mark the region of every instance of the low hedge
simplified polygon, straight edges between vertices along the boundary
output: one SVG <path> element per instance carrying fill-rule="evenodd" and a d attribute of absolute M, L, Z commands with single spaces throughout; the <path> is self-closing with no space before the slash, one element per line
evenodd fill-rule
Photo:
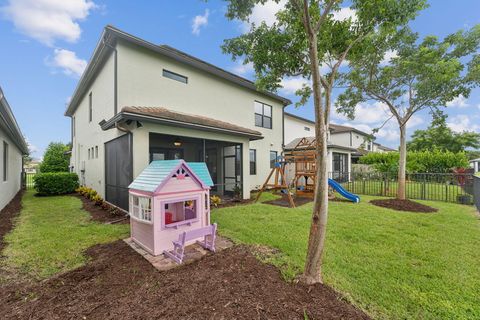
<path fill-rule="evenodd" d="M 39 194 L 44 195 L 56 195 L 72 193 L 78 188 L 79 184 L 79 179 L 76 173 L 57 172 L 55 173 L 39 173 L 34 176 L 34 185 L 35 189 Z"/>
<path fill-rule="evenodd" d="M 429 151 L 407 152 L 407 161 L 406 168 L 408 173 L 451 173 L 453 168 L 467 168 L 469 165 L 468 158 L 464 152 L 452 153 L 454 152 L 435 150 L 433 151 Z M 395 174 L 398 172 L 399 152 L 374 152 L 366 154 L 359 159 L 360 164 L 372 165 L 378 172 Z"/>

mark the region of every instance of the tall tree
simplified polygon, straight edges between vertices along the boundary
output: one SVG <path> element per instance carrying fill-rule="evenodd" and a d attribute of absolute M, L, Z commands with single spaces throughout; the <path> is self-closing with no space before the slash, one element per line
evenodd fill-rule
<path fill-rule="evenodd" d="M 51 142 L 48 146 L 44 154 L 43 159 L 39 167 L 40 172 L 44 173 L 49 172 L 69 172 L 69 161 L 70 157 L 66 152 L 70 150 L 68 146 L 60 142 Z"/>
<path fill-rule="evenodd" d="M 448 151 L 455 152 L 466 151 L 467 148 L 471 148 L 476 149 L 480 148 L 480 133 L 466 131 L 460 132 L 454 132 L 447 124 L 446 120 L 448 116 L 444 113 L 440 111 L 438 114 L 434 114 L 430 126 L 424 130 L 415 130 L 411 137 L 411 140 L 407 142 L 407 151 L 423 151 L 427 150 L 431 151 L 437 149 L 443 151 Z"/>
<path fill-rule="evenodd" d="M 332 91 L 338 76 L 341 65 L 348 58 L 349 53 L 361 47 L 362 42 L 374 32 L 392 33 L 397 26 L 405 23 L 415 16 L 416 12 L 424 7 L 425 0 L 354 0 L 350 1 L 334 0 L 315 1 L 299 0 L 286 1 L 285 8 L 277 13 L 277 21 L 270 26 L 264 23 L 252 25 L 250 31 L 238 37 L 225 41 L 223 49 L 235 59 L 242 57 L 245 64 L 253 63 L 257 80 L 257 85 L 260 89 L 274 91 L 281 87 L 282 78 L 290 76 L 300 76 L 309 81 L 296 94 L 301 98 L 297 105 L 301 105 L 313 98 L 315 121 L 317 175 L 314 202 L 303 281 L 310 283 L 322 282 L 321 272 L 327 222 L 328 208 L 327 135 L 330 117 Z M 267 0 L 231 0 L 228 5 L 227 18 L 247 21 L 255 5 L 264 4 Z M 334 14 L 340 10 L 344 1 L 355 14 L 353 18 L 335 19 Z M 329 71 L 323 72 L 321 66 L 327 67 Z"/>
<path fill-rule="evenodd" d="M 339 96 L 336 105 L 338 110 L 353 118 L 355 107 L 358 103 L 372 100 L 380 102 L 386 106 L 391 113 L 391 117 L 397 121 L 400 132 L 400 152 L 398 176 L 398 189 L 397 198 L 406 199 L 406 183 L 405 179 L 406 167 L 406 152 L 407 124 L 414 114 L 424 109 L 429 108 L 435 112 L 448 102 L 461 95 L 468 97 L 472 87 L 479 84 L 480 74 L 480 56 L 478 52 L 480 37 L 480 26 L 476 26 L 468 31 L 460 31 L 448 36 L 441 42 L 436 36 L 428 36 L 420 41 L 418 34 L 406 28 L 390 39 L 383 37 L 373 37 L 370 45 L 366 46 L 364 51 L 351 59 L 350 63 L 351 71 L 346 78 L 349 88 Z M 382 64 L 382 58 L 388 50 L 393 50 L 398 55 L 392 59 L 390 64 Z"/>

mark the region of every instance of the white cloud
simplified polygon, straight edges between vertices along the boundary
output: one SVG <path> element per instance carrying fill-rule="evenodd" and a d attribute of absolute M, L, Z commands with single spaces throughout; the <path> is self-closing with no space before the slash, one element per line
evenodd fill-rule
<path fill-rule="evenodd" d="M 287 95 L 294 94 L 297 90 L 301 89 L 304 84 L 310 85 L 310 81 L 300 76 L 296 77 L 286 77 L 282 79 L 281 84 L 282 88 L 280 90 L 282 93 Z"/>
<path fill-rule="evenodd" d="M 393 144 L 398 144 L 400 135 L 397 121 L 393 118 L 387 120 L 392 116 L 388 108 L 385 104 L 378 102 L 374 102 L 372 103 L 362 103 L 356 106 L 355 113 L 355 120 L 348 120 L 343 114 L 339 114 L 334 110 L 332 117 L 335 121 L 347 126 L 351 126 L 367 133 L 372 133 L 372 129 L 383 127 L 374 135 L 378 138 Z M 422 117 L 418 115 L 413 115 L 407 124 L 407 128 L 413 128 L 425 123 Z"/>
<path fill-rule="evenodd" d="M 64 49 L 54 49 L 54 56 L 52 60 L 47 63 L 54 67 L 60 68 L 64 74 L 69 75 L 77 76 L 77 77 L 81 76 L 87 65 L 87 61 L 82 59 L 78 58 L 75 52 Z"/>
<path fill-rule="evenodd" d="M 352 20 L 352 22 L 356 22 L 358 18 L 357 17 L 356 12 L 355 10 L 350 8 L 351 7 L 343 7 L 339 9 L 341 10 L 335 11 L 333 13 L 333 19 L 339 21 L 343 21 L 351 18 Z"/>
<path fill-rule="evenodd" d="M 249 15 L 248 23 L 244 23 L 242 28 L 244 32 L 249 31 L 251 24 L 255 24 L 257 26 L 264 22 L 269 26 L 272 26 L 276 21 L 276 13 L 284 8 L 287 1 L 285 0 L 280 0 L 278 3 L 270 0 L 265 2 L 264 4 L 259 4 L 255 5 L 250 16 Z"/>
<path fill-rule="evenodd" d="M 30 138 L 29 140 L 26 136 L 25 139 L 27 143 L 30 153 L 31 157 L 35 152 L 36 154 L 39 150 L 39 148 L 31 143 Z"/>
<path fill-rule="evenodd" d="M 457 132 L 472 131 L 476 131 L 476 132 L 480 131 L 480 125 L 479 125 L 471 120 L 472 117 L 467 115 L 462 114 L 452 117 L 447 123 L 448 127 L 452 129 L 453 131 Z"/>
<path fill-rule="evenodd" d="M 206 9 L 204 14 L 195 16 L 192 20 L 192 33 L 196 35 L 199 35 L 200 33 L 200 29 L 208 24 L 209 13 L 209 9 Z"/>
<path fill-rule="evenodd" d="M 447 108 L 448 107 L 452 107 L 465 108 L 469 106 L 469 105 L 466 98 L 462 95 L 461 95 L 446 103 Z"/>
<path fill-rule="evenodd" d="M 74 43 L 80 38 L 81 30 L 78 21 L 84 20 L 89 14 L 92 9 L 96 8 L 96 4 L 89 0 L 10 0 L 6 6 L 0 8 L 6 19 L 11 20 L 15 26 L 20 32 L 49 46 L 53 46 L 54 42 L 58 39 Z"/>
<path fill-rule="evenodd" d="M 387 50 L 381 62 L 380 63 L 381 65 L 385 65 L 389 64 L 392 58 L 394 58 L 398 57 L 398 52 L 395 50 Z"/>
<path fill-rule="evenodd" d="M 243 60 L 239 60 L 235 66 L 232 69 L 233 72 L 241 75 L 245 75 L 250 73 L 253 72 L 254 68 L 253 63 L 250 62 L 246 64 L 243 63 Z"/>

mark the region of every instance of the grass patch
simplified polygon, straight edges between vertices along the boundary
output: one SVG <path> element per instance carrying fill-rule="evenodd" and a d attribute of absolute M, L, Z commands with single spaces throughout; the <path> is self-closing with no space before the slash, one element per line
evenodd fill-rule
<path fill-rule="evenodd" d="M 471 207 L 447 203 L 419 201 L 439 209 L 438 213 L 428 214 L 399 212 L 374 206 L 367 202 L 375 197 L 361 196 L 362 203 L 330 202 L 324 269 L 324 281 L 344 294 L 348 299 L 376 318 L 399 319 L 410 318 L 433 319 L 469 319 L 480 318 L 480 279 L 478 268 L 480 257 L 480 222 Z M 266 245 L 280 250 L 281 254 L 273 257 L 270 261 L 280 267 L 286 277 L 291 278 L 303 270 L 305 258 L 312 203 L 293 209 L 258 203 L 251 205 L 219 209 L 212 212 L 212 221 L 218 222 L 220 233 L 242 243 Z"/>
<path fill-rule="evenodd" d="M 8 268 L 39 279 L 49 277 L 57 273 L 67 271 L 84 265 L 87 259 L 83 251 L 96 244 L 110 242 L 128 236 L 129 232 L 128 224 L 108 225 L 91 221 L 89 213 L 83 210 L 81 200 L 72 196 L 34 197 L 33 190 L 25 193 L 22 203 L 23 208 L 16 221 L 14 230 L 5 237 L 7 245 L 3 252 L 6 257 L 3 263 Z"/>

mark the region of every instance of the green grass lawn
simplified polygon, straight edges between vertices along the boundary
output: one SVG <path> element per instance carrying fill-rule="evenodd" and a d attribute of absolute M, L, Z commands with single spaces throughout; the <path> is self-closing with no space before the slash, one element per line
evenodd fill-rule
<path fill-rule="evenodd" d="M 465 195 L 466 193 L 460 186 L 442 183 L 414 181 L 408 181 L 406 185 L 406 190 L 408 198 L 413 199 L 419 199 L 441 201 L 457 203 L 459 195 Z M 384 181 L 373 180 L 365 181 L 358 180 L 341 184 L 348 190 L 354 193 L 368 195 L 377 195 L 396 196 L 398 186 L 398 182 Z M 469 203 L 473 203 L 473 197 L 467 195 L 470 199 Z"/>
<path fill-rule="evenodd" d="M 80 266 L 86 262 L 87 258 L 84 254 L 84 250 L 96 244 L 110 242 L 128 236 L 129 232 L 128 224 L 107 225 L 91 221 L 89 213 L 83 210 L 81 200 L 72 196 L 35 197 L 33 191 L 28 191 L 22 200 L 23 208 L 17 220 L 14 230 L 5 237 L 7 246 L 2 253 L 7 257 L 2 263 L 8 268 L 39 279 L 48 277 L 60 272 L 64 272 Z"/>
<path fill-rule="evenodd" d="M 421 202 L 440 209 L 436 214 L 425 214 L 399 212 L 374 206 L 367 202 L 375 197 L 362 196 L 359 204 L 339 202 L 330 202 L 329 218 L 324 266 L 324 281 L 344 294 L 349 300 L 377 319 L 480 319 L 480 221 L 472 207 L 440 202 Z M 218 223 L 220 233 L 242 243 L 266 245 L 280 250 L 281 254 L 270 261 L 281 268 L 287 279 L 303 271 L 312 205 L 308 204 L 294 209 L 283 208 L 259 203 L 250 205 L 219 209 L 212 211 L 212 220 Z"/>

